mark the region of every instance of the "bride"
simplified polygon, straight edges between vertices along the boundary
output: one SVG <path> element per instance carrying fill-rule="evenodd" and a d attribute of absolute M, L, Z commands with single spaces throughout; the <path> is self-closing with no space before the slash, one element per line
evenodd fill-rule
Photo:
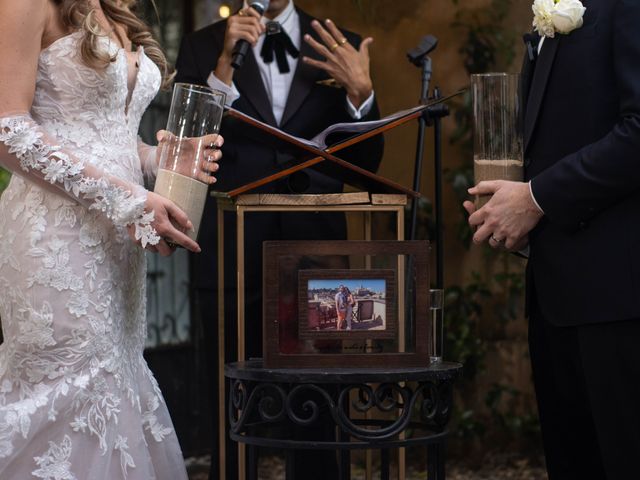
<path fill-rule="evenodd" d="M 0 479 L 36 478 L 50 480 L 187 479 L 182 456 L 162 395 L 142 356 L 145 337 L 145 248 L 169 256 L 172 251 L 165 239 L 198 253 L 201 248 L 184 233 L 193 226 L 184 213 L 171 202 L 141 187 L 145 179 L 152 180 L 157 167 L 155 151 L 136 137 L 141 116 L 163 82 L 167 86 L 171 79 L 165 58 L 149 30 L 132 12 L 136 0 L 1 0 L 0 13 L 0 164 L 15 174 L 0 201 L 0 315 L 5 343 L 0 348 Z M 213 137 L 201 161 L 203 178 L 213 184 L 222 139 Z"/>

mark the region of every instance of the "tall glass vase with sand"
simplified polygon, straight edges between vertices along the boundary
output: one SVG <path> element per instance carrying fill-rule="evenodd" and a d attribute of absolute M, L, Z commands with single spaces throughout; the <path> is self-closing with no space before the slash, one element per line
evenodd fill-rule
<path fill-rule="evenodd" d="M 474 128 L 474 170 L 475 184 L 487 180 L 499 180 L 522 181 L 524 177 L 523 166 L 523 142 L 521 112 L 518 90 L 519 82 L 519 74 L 497 73 L 471 75 L 471 82 Z M 476 198 L 476 208 L 481 208 L 491 197 Z"/>
<path fill-rule="evenodd" d="M 160 144 L 160 157 L 159 168 L 154 191 L 160 195 L 173 201 L 186 213 L 194 227 L 192 231 L 186 232 L 189 237 L 196 240 L 208 191 L 208 184 L 202 181 L 202 167 L 201 162 L 205 161 L 204 149 L 210 144 L 212 136 L 218 134 L 225 102 L 225 94 L 205 87 L 178 82 L 174 87 L 172 101 L 165 135 Z"/>

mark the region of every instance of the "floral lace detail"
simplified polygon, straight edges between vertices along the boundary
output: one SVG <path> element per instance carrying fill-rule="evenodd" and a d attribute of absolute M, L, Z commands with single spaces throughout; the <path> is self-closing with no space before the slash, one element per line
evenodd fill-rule
<path fill-rule="evenodd" d="M 145 196 L 134 197 L 131 192 L 110 183 L 104 178 L 92 178 L 82 174 L 85 167 L 83 161 L 72 161 L 66 153 L 62 152 L 60 146 L 51 146 L 44 142 L 42 133 L 30 117 L 26 116 L 0 118 L 0 139 L 19 160 L 21 168 L 27 173 L 31 170 L 35 170 L 43 174 L 45 180 L 52 184 L 62 184 L 65 190 L 77 198 L 80 197 L 93 201 L 89 208 L 101 211 L 118 226 L 135 225 L 135 239 L 141 241 L 143 248 L 148 244 L 155 245 L 161 240 L 151 225 L 154 217 L 153 212 L 144 213 Z"/>
<path fill-rule="evenodd" d="M 127 468 L 135 468 L 135 463 L 130 453 L 128 452 L 129 448 L 127 438 L 118 435 L 116 438 L 114 449 L 120 452 L 120 460 L 123 478 L 127 478 Z"/>
<path fill-rule="evenodd" d="M 156 442 L 161 442 L 169 434 L 173 433 L 173 429 L 164 426 L 159 423 L 157 417 L 154 412 L 159 408 L 160 404 L 157 396 L 154 395 L 149 397 L 147 404 L 147 410 L 142 416 L 144 428 L 150 432 Z"/>
<path fill-rule="evenodd" d="M 32 472 L 35 477 L 47 480 L 76 480 L 76 476 L 70 471 L 71 465 L 69 461 L 72 449 L 72 441 L 66 434 L 59 446 L 53 442 L 49 442 L 49 448 L 45 454 L 39 457 L 34 458 L 36 464 L 40 467 Z"/>

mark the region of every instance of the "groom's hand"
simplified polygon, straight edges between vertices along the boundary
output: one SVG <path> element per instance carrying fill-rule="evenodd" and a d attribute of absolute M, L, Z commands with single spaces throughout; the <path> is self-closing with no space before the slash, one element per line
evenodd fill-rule
<path fill-rule="evenodd" d="M 473 238 L 475 243 L 481 243 L 487 241 L 494 247 L 503 245 L 508 251 L 520 248 L 526 240 L 528 233 L 537 225 L 543 214 L 532 199 L 528 183 L 498 180 L 481 182 L 469 190 L 470 195 L 491 195 L 491 198 L 484 207 L 476 211 L 471 202 L 465 202 L 465 208 L 470 212 L 469 223 L 472 227 L 478 227 Z"/>

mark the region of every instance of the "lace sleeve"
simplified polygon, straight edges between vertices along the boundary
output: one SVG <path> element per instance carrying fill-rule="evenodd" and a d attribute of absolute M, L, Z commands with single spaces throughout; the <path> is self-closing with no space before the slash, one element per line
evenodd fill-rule
<path fill-rule="evenodd" d="M 49 137 L 41 126 L 36 123 L 29 114 L 0 117 L 0 141 L 6 148 L 0 159 L 1 164 L 11 171 L 39 184 L 51 186 L 90 209 L 100 211 L 117 226 L 124 227 L 132 225 L 135 229 L 135 239 L 141 241 L 143 247 L 157 244 L 160 238 L 151 224 L 154 218 L 154 212 L 145 213 L 146 192 L 144 188 L 107 174 L 91 164 L 83 162 L 66 152 Z"/>
<path fill-rule="evenodd" d="M 157 147 L 146 144 L 139 136 L 138 138 L 138 152 L 145 184 L 151 191 L 155 183 L 158 169 Z"/>

